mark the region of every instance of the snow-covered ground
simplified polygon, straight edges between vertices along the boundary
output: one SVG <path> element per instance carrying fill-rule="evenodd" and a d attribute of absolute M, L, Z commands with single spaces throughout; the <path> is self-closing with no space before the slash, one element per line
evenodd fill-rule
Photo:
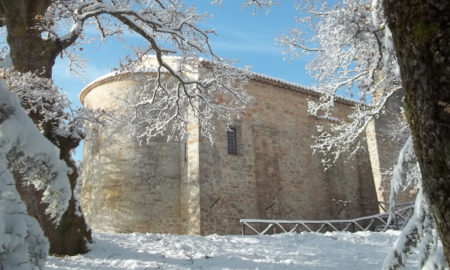
<path fill-rule="evenodd" d="M 270 236 L 187 236 L 156 234 L 117 234 L 95 233 L 91 251 L 85 255 L 72 257 L 50 257 L 47 263 L 47 269 L 62 269 L 66 270 L 75 269 L 101 269 L 105 270 L 124 269 L 273 269 L 281 270 L 288 269 L 320 270 L 325 269 L 356 269 L 361 270 L 380 269 L 386 255 L 399 234 L 396 230 L 383 233 L 365 232 L 353 233 L 333 233 L 321 234 L 313 233 L 291 234 L 282 234 Z M 413 262 L 407 269 L 417 269 L 417 262 Z"/>

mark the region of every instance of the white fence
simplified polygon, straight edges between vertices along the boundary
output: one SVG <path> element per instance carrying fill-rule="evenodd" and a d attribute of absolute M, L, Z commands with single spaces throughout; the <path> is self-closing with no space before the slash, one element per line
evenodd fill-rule
<path fill-rule="evenodd" d="M 365 231 L 384 231 L 388 229 L 402 229 L 405 225 L 413 213 L 414 209 L 414 203 L 411 202 L 406 204 L 398 205 L 393 212 L 394 214 L 391 222 L 388 224 L 389 213 L 385 213 L 352 219 L 340 220 L 277 220 L 255 219 L 241 219 L 240 222 L 242 226 L 242 235 L 255 234 L 259 235 L 270 234 L 294 232 L 314 232 L 323 233 L 329 231 L 346 231 L 350 232 Z"/>

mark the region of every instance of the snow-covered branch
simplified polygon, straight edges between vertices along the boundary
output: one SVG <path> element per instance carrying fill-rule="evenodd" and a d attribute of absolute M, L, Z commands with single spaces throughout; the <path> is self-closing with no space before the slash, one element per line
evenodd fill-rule
<path fill-rule="evenodd" d="M 87 37 L 83 33 L 86 27 L 94 24 L 103 39 L 113 36 L 117 37 L 131 32 L 145 39 L 149 50 L 157 55 L 170 52 L 192 57 L 200 57 L 198 56 L 217 58 L 212 51 L 209 42 L 209 35 L 214 31 L 201 29 L 198 25 L 206 19 L 209 15 L 199 14 L 195 7 L 188 7 L 181 0 L 173 1 L 169 0 L 153 1 L 134 0 L 130 1 L 103 1 L 95 0 L 83 1 L 79 0 L 67 2 L 68 1 L 55 0 L 50 7 L 44 20 L 48 23 L 42 23 L 43 31 L 47 32 L 50 39 L 55 41 L 62 50 L 81 41 Z"/>
<path fill-rule="evenodd" d="M 250 0 L 248 1 L 244 1 L 242 5 L 242 8 L 253 8 L 254 10 L 253 14 L 256 14 L 258 10 L 265 10 L 267 15 L 273 6 L 280 5 L 281 3 L 281 1 L 268 0 Z"/>
<path fill-rule="evenodd" d="M 51 142 L 44 138 L 19 104 L 16 96 L 3 89 L 2 98 L 2 102 L 1 135 L 1 146 L 3 158 L 8 158 L 11 162 L 11 151 L 14 156 L 19 155 L 30 159 L 41 167 L 45 167 L 45 172 L 48 177 L 34 177 L 26 184 L 32 184 L 38 190 L 45 190 L 44 195 L 43 202 L 48 204 L 47 213 L 54 218 L 57 223 L 67 207 L 70 196 L 70 187 L 68 183 L 67 174 L 71 171 L 59 157 L 59 151 Z M 2 79 L 1 84 L 1 88 L 7 89 L 6 83 Z"/>
<path fill-rule="evenodd" d="M 388 96 L 379 97 L 381 103 L 376 107 L 361 104 L 355 107 L 348 116 L 348 121 L 341 121 L 333 123 L 328 129 L 321 125 L 317 126 L 318 135 L 314 136 L 315 140 L 315 144 L 312 147 L 314 151 L 322 155 L 322 162 L 326 169 L 339 159 L 343 153 L 355 153 L 360 147 L 360 140 L 361 136 L 365 131 L 369 123 L 384 109 L 384 105 L 391 95 L 395 93 L 393 90 L 392 92 L 386 93 Z M 315 104 L 309 101 L 310 113 L 319 116 L 321 105 L 325 104 Z"/>
<path fill-rule="evenodd" d="M 11 91 L 16 93 L 21 99 L 21 103 L 38 126 L 41 131 L 44 131 L 44 126 L 51 122 L 53 131 L 57 134 L 64 137 L 69 137 L 79 141 L 84 137 L 84 133 L 80 117 L 90 113 L 86 111 L 82 113 L 82 109 L 72 110 L 70 102 L 65 94 L 61 92 L 59 88 L 55 86 L 51 79 L 43 78 L 31 73 L 22 73 L 16 72 L 10 69 L 5 69 L 1 71 L 6 82 Z"/>
<path fill-rule="evenodd" d="M 184 59 L 177 57 L 165 57 L 166 61 L 173 61 L 170 65 L 171 70 L 185 76 L 189 75 L 190 79 L 183 82 L 158 64 L 155 68 L 144 73 L 131 72 L 133 79 L 140 83 L 136 93 L 131 93 L 132 97 L 126 99 L 127 104 L 133 111 L 130 118 L 126 117 L 122 119 L 131 131 L 129 134 L 142 140 L 149 140 L 165 134 L 167 140 L 176 139 L 182 137 L 186 131 L 187 111 L 200 122 L 201 132 L 212 140 L 211 134 L 215 126 L 214 122 L 221 119 L 227 122 L 240 114 L 250 100 L 244 88 L 245 84 L 250 76 L 244 71 L 223 62 L 208 61 L 203 59 Z M 147 58 L 150 62 L 154 57 Z M 146 66 L 144 58 L 143 66 Z"/>
<path fill-rule="evenodd" d="M 18 96 L 8 91 L 5 82 L 1 79 L 0 84 L 0 209 L 0 269 L 42 269 L 48 253 L 48 243 L 36 220 L 28 216 L 26 207 L 15 188 L 16 184 L 8 165 L 15 162 L 14 158 L 19 156 L 40 166 L 27 172 L 31 177 L 27 183 L 17 183 L 21 185 L 31 184 L 38 190 L 43 190 L 43 203 L 48 205 L 46 213 L 58 223 L 67 208 L 71 193 L 69 182 L 67 176 L 69 170 L 65 163 L 59 159 L 59 150 L 38 131 L 33 123 L 19 103 Z M 33 177 L 32 172 L 40 174 L 46 174 L 46 177 Z M 42 172 L 40 168 L 46 168 Z"/>
<path fill-rule="evenodd" d="M 131 134 L 145 140 L 163 133 L 166 127 L 174 129 L 174 134 L 178 132 L 185 121 L 183 113 L 189 107 L 200 121 L 209 122 L 213 115 L 229 119 L 232 113 L 242 110 L 249 98 L 237 82 L 244 83 L 246 79 L 243 71 L 231 68 L 231 63 L 215 55 L 210 45 L 209 36 L 215 32 L 198 26 L 207 19 L 209 15 L 199 13 L 195 7 L 186 6 L 181 0 L 163 0 L 155 1 L 133 0 L 112 0 L 102 1 L 96 0 L 58 1 L 53 2 L 46 15 L 46 20 L 53 23 L 44 24 L 50 38 L 65 48 L 71 45 L 81 44 L 86 38 L 84 32 L 90 25 L 94 26 L 103 40 L 113 36 L 114 38 L 131 33 L 145 40 L 145 45 L 141 47 L 134 47 L 132 54 L 123 61 L 117 73 L 140 73 L 139 68 L 150 53 L 157 60 L 152 64 L 155 68 L 152 72 L 157 73 L 156 77 L 135 76 L 143 88 L 138 98 L 128 105 L 135 111 L 134 117 L 129 123 L 145 125 L 145 129 L 139 128 L 141 134 L 137 134 L 136 128 Z M 205 61 L 216 63 L 199 77 L 194 78 L 188 74 L 193 67 Z M 77 60 L 72 46 L 65 50 L 67 56 L 77 64 Z M 180 64 L 173 66 L 167 54 L 175 54 Z M 219 96 L 226 97 L 227 103 L 217 103 Z M 208 124 L 204 126 L 206 132 L 213 125 Z M 83 68 L 83 63 L 79 61 L 79 67 Z"/>
<path fill-rule="evenodd" d="M 389 255 L 384 262 L 383 269 L 387 269 L 391 270 L 404 268 L 408 258 L 417 249 L 420 256 L 420 269 L 446 269 L 446 264 L 443 256 L 442 249 L 437 248 L 439 240 L 436 228 L 436 224 L 430 208 L 428 199 L 423 192 L 422 179 L 418 162 L 415 154 L 412 137 L 410 136 L 401 150 L 393 174 L 391 183 L 390 204 L 390 215 L 387 224 L 391 222 L 393 218 L 393 211 L 396 206 L 396 197 L 399 192 L 409 187 L 414 186 L 418 189 L 413 215 L 403 230 L 400 236 Z"/>
<path fill-rule="evenodd" d="M 381 6 L 366 0 L 336 1 L 331 4 L 313 0 L 306 0 L 297 2 L 297 9 L 301 15 L 296 21 L 301 25 L 297 28 L 287 30 L 287 34 L 279 36 L 278 41 L 284 48 L 284 52 L 292 60 L 307 54 L 312 54 L 314 58 L 307 68 L 311 76 L 316 79 L 317 84 L 315 88 L 324 93 L 319 102 L 310 102 L 309 114 L 329 116 L 333 112 L 335 96 L 342 96 L 353 99 L 361 103 L 350 114 L 346 120 L 332 126 L 330 131 L 320 126 L 317 142 L 313 147 L 315 151 L 324 155 L 323 163 L 333 163 L 344 152 L 353 153 L 359 145 L 359 139 L 365 128 L 370 121 L 381 113 L 388 98 L 401 89 L 397 64 L 395 60 L 395 55 L 391 49 L 389 42 L 382 38 L 386 30 L 383 21 Z"/>
<path fill-rule="evenodd" d="M 247 0 L 242 2 L 242 8 L 249 8 L 253 7 L 254 9 L 254 14 L 259 10 L 266 10 L 266 12 L 270 12 L 268 11 L 274 6 L 280 5 L 282 1 L 281 0 L 277 1 L 273 0 Z M 213 5 L 215 4 L 222 5 L 223 1 L 224 0 L 212 0 L 211 3 Z"/>
<path fill-rule="evenodd" d="M 390 204 L 392 209 L 395 209 L 397 197 L 400 192 L 407 189 L 408 187 L 412 187 L 416 186 L 420 183 L 421 179 L 421 175 L 419 165 L 415 154 L 412 137 L 410 134 L 405 144 L 400 151 L 397 162 L 393 170 L 392 177 L 390 195 Z"/>

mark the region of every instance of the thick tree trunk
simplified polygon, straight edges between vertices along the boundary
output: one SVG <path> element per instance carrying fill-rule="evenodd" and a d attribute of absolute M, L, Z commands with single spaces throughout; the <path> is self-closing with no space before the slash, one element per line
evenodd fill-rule
<path fill-rule="evenodd" d="M 16 70 L 22 72 L 26 72 L 31 71 L 35 73 L 39 76 L 50 78 L 52 73 L 52 69 L 57 55 L 60 51 L 56 42 L 49 40 L 45 40 L 41 38 L 41 32 L 39 26 L 45 13 L 51 2 L 50 0 L 17 0 L 13 1 L 3 0 L 0 3 L 2 10 L 3 16 L 6 20 L 7 34 L 7 41 L 10 47 L 10 55 Z"/>
<path fill-rule="evenodd" d="M 7 35 L 7 40 L 10 47 L 10 54 L 15 70 L 22 72 L 32 72 L 41 77 L 50 78 L 55 59 L 62 49 L 61 45 L 56 41 L 42 39 L 39 29 L 39 23 L 52 0 L 0 0 L 0 9 L 6 19 Z M 72 193 L 72 197 L 69 204 L 69 208 L 63 216 L 59 225 L 54 224 L 45 213 L 46 206 L 41 203 L 42 194 L 31 187 L 18 184 L 19 192 L 27 205 L 29 214 L 35 217 L 39 222 L 50 243 L 50 253 L 60 255 L 72 255 L 87 252 L 87 243 L 91 241 L 91 232 L 88 228 Z M 54 131 L 59 123 L 52 121 L 44 123 L 44 135 L 60 149 L 60 156 L 73 171 L 68 175 L 73 192 L 78 176 L 77 169 L 74 161 L 71 157 L 71 152 L 79 145 L 80 139 L 60 136 Z M 42 121 L 43 117 L 37 112 L 30 116 L 37 123 Z M 16 179 L 16 183 L 21 183 L 20 179 Z"/>
<path fill-rule="evenodd" d="M 415 148 L 421 168 L 425 193 L 429 198 L 436 221 L 440 237 L 443 243 L 446 260 L 450 263 L 450 2 L 443 0 L 384 0 L 385 10 L 389 26 L 392 32 L 395 48 L 399 62 L 405 95 L 405 102 L 408 119 L 413 135 Z"/>

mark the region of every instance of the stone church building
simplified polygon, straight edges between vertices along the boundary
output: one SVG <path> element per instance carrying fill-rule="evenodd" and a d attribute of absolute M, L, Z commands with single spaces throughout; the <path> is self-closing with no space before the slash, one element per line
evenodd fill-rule
<path fill-rule="evenodd" d="M 325 172 L 318 154 L 313 154 L 311 147 L 317 123 L 328 125 L 333 120 L 321 119 L 307 113 L 307 101 L 319 99 L 319 93 L 302 86 L 255 73 L 246 86 L 248 92 L 254 99 L 242 118 L 231 123 L 230 129 L 222 122 L 217 123 L 214 145 L 201 134 L 199 123 L 191 120 L 187 127 L 185 139 L 178 141 L 159 140 L 143 145 L 129 139 L 125 130 L 119 126 L 109 127 L 87 125 L 88 139 L 85 144 L 83 167 L 82 208 L 90 226 L 98 231 L 117 232 L 153 232 L 183 234 L 240 234 L 239 219 L 244 218 L 271 219 L 328 219 L 351 218 L 378 213 L 379 209 L 377 201 L 386 199 L 386 178 L 382 179 L 383 171 L 393 164 L 394 157 L 384 163 L 382 150 L 392 152 L 392 146 L 380 147 L 374 127 L 360 141 L 365 146 L 351 162 L 339 161 Z M 86 108 L 108 111 L 126 111 L 118 101 L 136 88 L 136 82 L 130 74 L 117 74 L 103 77 L 88 85 L 81 93 L 80 98 Z M 334 118 L 343 119 L 356 103 L 345 99 L 337 99 Z"/>

